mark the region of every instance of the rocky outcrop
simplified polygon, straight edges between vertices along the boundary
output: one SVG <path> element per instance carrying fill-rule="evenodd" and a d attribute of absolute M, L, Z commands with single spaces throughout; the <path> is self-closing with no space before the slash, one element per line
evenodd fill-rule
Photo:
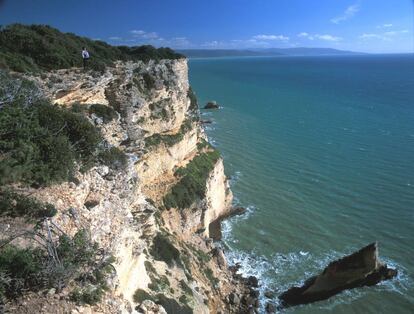
<path fill-rule="evenodd" d="M 379 260 L 377 243 L 373 243 L 354 253 L 331 263 L 326 267 L 320 275 L 312 277 L 305 281 L 304 285 L 300 287 L 294 287 L 288 290 L 279 296 L 283 308 L 296 305 L 309 303 L 326 299 L 345 290 L 365 286 L 370 286 L 375 285 L 381 281 L 391 279 L 397 275 L 397 270 L 389 268 Z"/>
<path fill-rule="evenodd" d="M 204 107 L 204 109 L 219 109 L 220 107 L 217 103 L 216 101 L 209 101 Z"/>

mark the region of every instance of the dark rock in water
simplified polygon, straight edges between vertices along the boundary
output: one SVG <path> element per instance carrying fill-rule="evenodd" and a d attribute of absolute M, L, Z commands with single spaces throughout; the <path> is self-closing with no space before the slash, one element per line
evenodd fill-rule
<path fill-rule="evenodd" d="M 266 304 L 265 311 L 266 309 L 266 313 L 276 313 L 276 306 L 272 303 L 269 302 Z"/>
<path fill-rule="evenodd" d="M 323 271 L 320 275 L 309 278 L 302 287 L 294 287 L 288 290 L 279 296 L 283 308 L 301 304 L 305 304 L 326 299 L 345 290 L 360 287 L 374 285 L 384 280 L 391 279 L 397 275 L 397 270 L 388 268 L 386 264 L 381 263 L 378 257 L 377 243 L 375 242 L 348 256 L 330 263 Z"/>
<path fill-rule="evenodd" d="M 269 299 L 273 299 L 275 296 L 274 292 L 273 292 L 269 290 L 268 290 L 264 292 L 264 296 Z"/>
<path fill-rule="evenodd" d="M 255 297 L 253 298 L 258 298 L 260 296 L 260 292 L 257 290 L 251 289 L 250 292 L 250 296 Z"/>
<path fill-rule="evenodd" d="M 253 276 L 249 276 L 247 279 L 247 284 L 252 287 L 256 288 L 260 285 L 259 284 L 257 277 Z"/>
<path fill-rule="evenodd" d="M 204 109 L 219 109 L 219 106 L 216 101 L 209 101 L 204 107 Z"/>
<path fill-rule="evenodd" d="M 203 124 L 212 124 L 213 121 L 211 120 L 201 120 L 200 122 Z"/>

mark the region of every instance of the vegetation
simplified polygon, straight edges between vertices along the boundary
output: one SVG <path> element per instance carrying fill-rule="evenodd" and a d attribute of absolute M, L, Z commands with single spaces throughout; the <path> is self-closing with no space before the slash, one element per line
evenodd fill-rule
<path fill-rule="evenodd" d="M 16 182 L 21 182 L 26 184 L 47 185 L 68 180 L 72 177 L 77 164 L 85 171 L 99 161 L 106 163 L 113 168 L 123 167 L 126 163 L 126 157 L 118 150 L 113 148 L 107 149 L 102 144 L 103 140 L 99 131 L 82 113 L 75 112 L 80 108 L 69 110 L 52 104 L 48 101 L 36 98 L 37 92 L 33 85 L 24 80 L 19 80 L 9 77 L 3 73 L 0 78 L 0 157 L 2 161 L 0 165 L 0 184 L 8 184 Z M 12 89 L 13 82 L 21 88 Z"/>
<path fill-rule="evenodd" d="M 171 266 L 175 262 L 180 264 L 180 253 L 178 249 L 174 246 L 168 236 L 159 232 L 154 239 L 153 243 L 150 249 L 151 254 L 156 260 L 160 260 L 165 262 Z"/>
<path fill-rule="evenodd" d="M 161 119 L 165 120 L 169 117 L 168 112 L 166 108 L 167 108 L 171 101 L 171 98 L 165 98 L 167 99 L 163 99 L 156 102 L 154 102 L 149 105 L 149 109 L 151 110 L 151 118 L 154 119 Z"/>
<path fill-rule="evenodd" d="M 51 204 L 44 203 L 40 202 L 33 198 L 16 193 L 10 190 L 0 190 L 0 216 L 21 217 L 25 217 L 30 219 L 34 219 L 54 216 L 57 212 L 55 207 Z"/>
<path fill-rule="evenodd" d="M 137 289 L 134 294 L 133 297 L 134 302 L 139 304 L 143 302 L 145 300 L 149 300 L 154 301 L 154 298 L 148 293 L 145 290 L 141 289 Z"/>
<path fill-rule="evenodd" d="M 50 237 L 46 239 L 37 233 L 38 239 L 42 245 L 37 248 L 20 248 L 10 244 L 3 244 L 0 248 L 0 297 L 15 298 L 27 291 L 38 291 L 44 289 L 54 288 L 58 290 L 72 282 L 77 282 L 80 287 L 72 291 L 71 298 L 77 302 L 93 304 L 99 302 L 107 287 L 106 281 L 107 275 L 113 271 L 112 264 L 114 259 L 105 255 L 103 250 L 98 248 L 97 244 L 91 241 L 89 234 L 84 230 L 80 230 L 72 238 L 64 234 L 59 235 L 59 240 L 55 241 Z"/>
<path fill-rule="evenodd" d="M 193 314 L 193 310 L 187 305 L 185 305 L 181 306 L 178 302 L 173 299 L 168 298 L 164 295 L 159 293 L 156 297 L 156 303 L 162 305 L 168 314 L 169 313 L 192 314 Z"/>
<path fill-rule="evenodd" d="M 127 157 L 119 148 L 115 147 L 111 147 L 108 149 L 103 150 L 99 153 L 98 158 L 102 163 L 106 165 L 112 169 L 117 170 L 123 169 L 127 164 Z"/>
<path fill-rule="evenodd" d="M 102 119 L 104 123 L 107 123 L 113 120 L 118 117 L 116 111 L 112 108 L 108 106 L 100 104 L 93 104 L 89 106 L 89 114 L 94 114 Z"/>
<path fill-rule="evenodd" d="M 4 68 L 19 72 L 48 70 L 68 68 L 76 66 L 80 67 L 82 62 L 80 54 L 82 47 L 86 47 L 90 53 L 90 68 L 94 70 L 103 71 L 106 65 L 111 65 L 114 61 L 121 60 L 145 61 L 167 59 L 179 59 L 185 57 L 168 48 L 155 48 L 151 46 L 144 46 L 134 47 L 120 46 L 116 47 L 99 40 L 93 40 L 70 33 L 63 33 L 56 29 L 45 25 L 29 25 L 13 24 L 0 29 L 0 68 Z"/>
<path fill-rule="evenodd" d="M 205 274 L 207 278 L 210 282 L 213 287 L 218 284 L 219 280 L 214 276 L 213 272 L 210 268 L 206 267 L 205 270 Z"/>
<path fill-rule="evenodd" d="M 168 279 L 165 275 L 158 277 L 152 274 L 150 274 L 151 283 L 149 285 L 148 283 L 148 288 L 154 291 L 156 291 L 160 292 L 166 290 L 170 287 L 170 283 Z"/>
<path fill-rule="evenodd" d="M 183 209 L 188 208 L 196 201 L 205 197 L 206 182 L 210 173 L 213 169 L 220 156 L 219 152 L 216 150 L 202 153 L 192 159 L 187 165 L 176 170 L 175 175 L 180 178 L 179 181 L 163 199 L 164 205 L 167 209 L 174 208 L 178 208 Z"/>
<path fill-rule="evenodd" d="M 148 148 L 159 145 L 162 143 L 170 147 L 178 143 L 183 139 L 185 134 L 190 130 L 192 125 L 191 120 L 188 119 L 182 124 L 179 131 L 175 134 L 169 135 L 155 134 L 145 139 L 145 147 Z"/>

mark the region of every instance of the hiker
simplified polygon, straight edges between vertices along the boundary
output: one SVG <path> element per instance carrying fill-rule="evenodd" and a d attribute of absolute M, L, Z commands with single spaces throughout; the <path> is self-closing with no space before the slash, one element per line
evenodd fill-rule
<path fill-rule="evenodd" d="M 84 46 L 82 49 L 83 66 L 84 69 L 86 69 L 88 58 L 89 60 L 89 53 Z"/>

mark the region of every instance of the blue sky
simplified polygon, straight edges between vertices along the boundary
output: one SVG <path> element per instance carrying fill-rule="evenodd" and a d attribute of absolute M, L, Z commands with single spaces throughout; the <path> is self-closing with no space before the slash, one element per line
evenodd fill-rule
<path fill-rule="evenodd" d="M 413 0 L 216 0 L 84 0 L 80 1 L 56 0 L 0 0 L 0 24 L 5 25 L 16 22 L 28 24 L 34 23 L 49 24 L 64 31 L 107 41 L 112 44 L 125 44 L 129 45 L 150 44 L 157 46 L 170 46 L 174 48 L 244 48 L 277 47 L 325 47 L 366 52 L 414 52 Z"/>

